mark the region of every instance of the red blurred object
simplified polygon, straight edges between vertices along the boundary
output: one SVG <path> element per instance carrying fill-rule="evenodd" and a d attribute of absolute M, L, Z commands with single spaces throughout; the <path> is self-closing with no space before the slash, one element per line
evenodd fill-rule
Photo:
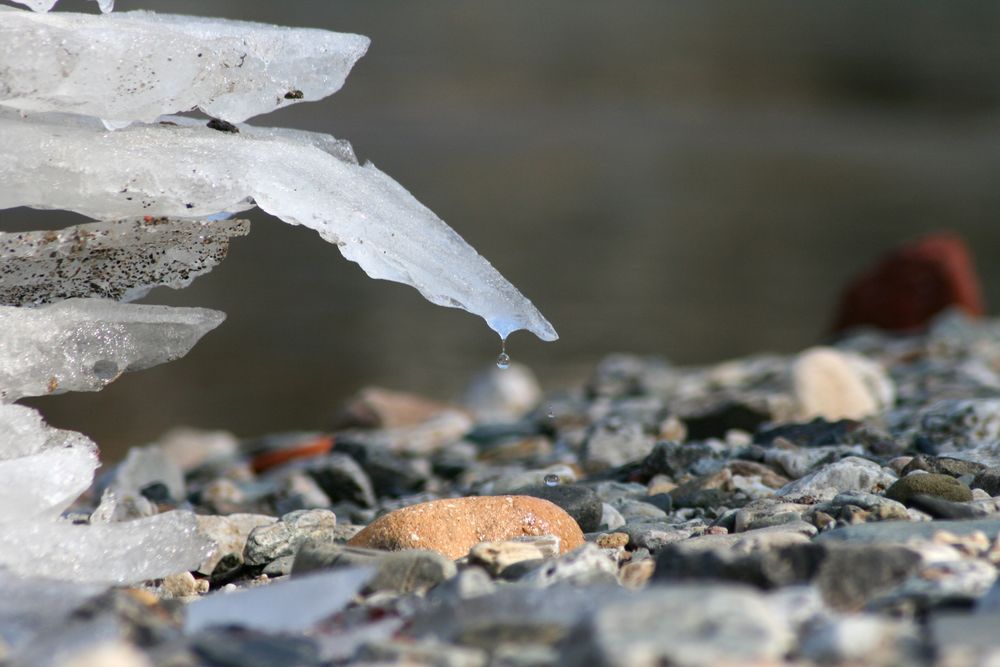
<path fill-rule="evenodd" d="M 870 270 L 858 277 L 843 290 L 833 331 L 840 332 L 860 325 L 870 325 L 889 331 L 904 332 L 923 329 L 935 315 L 950 307 L 957 307 L 969 315 L 978 317 L 984 314 L 980 285 L 965 241 L 953 233 L 945 232 L 930 235 L 904 244 L 884 258 Z"/>
<path fill-rule="evenodd" d="M 254 472 L 258 474 L 294 460 L 309 458 L 328 453 L 333 448 L 333 437 L 328 435 L 290 447 L 267 452 L 258 455 L 252 459 L 251 466 Z"/>

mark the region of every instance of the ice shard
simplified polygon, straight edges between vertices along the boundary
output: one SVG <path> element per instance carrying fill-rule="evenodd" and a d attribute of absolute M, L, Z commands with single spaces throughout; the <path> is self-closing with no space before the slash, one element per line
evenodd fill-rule
<path fill-rule="evenodd" d="M 0 523 L 0 565 L 20 576 L 34 576 L 94 583 L 129 584 L 196 569 L 212 550 L 213 543 L 198 531 L 195 515 L 189 512 L 171 511 L 146 518 L 109 524 L 76 525 L 66 521 L 51 521 Z"/>
<path fill-rule="evenodd" d="M 25 406 L 0 404 L 0 522 L 54 519 L 91 485 L 98 462 L 96 445 L 80 433 L 52 428 L 44 423 L 38 412 Z"/>
<path fill-rule="evenodd" d="M 239 211 L 255 205 L 288 223 L 306 225 L 337 246 L 345 257 L 360 264 L 369 276 L 410 284 L 432 303 L 464 309 L 481 316 L 504 339 L 514 330 L 527 329 L 545 341 L 558 338 L 554 329 L 530 302 L 463 239 L 394 180 L 369 163 L 359 164 L 347 144 L 327 135 L 298 131 L 238 126 L 238 132 L 217 131 L 191 119 L 171 118 L 165 123 L 133 126 L 109 133 L 94 119 L 56 114 L 35 114 L 22 119 L 16 112 L 0 111 L 0 201 L 0 209 L 17 206 L 72 210 L 98 219 L 151 215 L 200 217 L 223 211 Z"/>
<path fill-rule="evenodd" d="M 37 12 L 48 12 L 59 0 L 11 0 L 14 2 L 24 5 Z M 113 11 L 114 7 L 114 0 L 97 0 L 101 12 L 105 13 Z"/>
<path fill-rule="evenodd" d="M 201 337 L 224 321 L 224 313 L 208 309 L 122 304 L 101 299 L 71 299 L 37 308 L 0 307 L 0 402 L 12 402 L 25 396 L 36 396 L 69 391 L 98 391 L 126 371 L 140 370 L 184 356 Z"/>
<path fill-rule="evenodd" d="M 19 9 L 0 7 L 0 104 L 25 111 L 53 111 L 83 114 L 104 119 L 117 128 L 131 121 L 153 122 L 160 115 L 198 109 L 209 115 L 233 123 L 295 103 L 321 99 L 339 90 L 356 61 L 365 54 L 371 40 L 361 35 L 192 16 L 164 15 L 144 11 L 118 12 L 103 16 L 74 13 L 39 14 Z M 47 1 L 32 3 L 34 9 L 46 9 Z"/>
<path fill-rule="evenodd" d="M 142 298 L 155 286 L 166 286 L 176 289 L 186 287 L 198 276 L 208 272 L 227 255 L 230 237 L 248 234 L 249 222 L 241 220 L 188 220 L 149 217 L 142 219 L 87 223 L 55 231 L 0 233 L 0 305 L 38 305 L 76 297 L 95 297 L 126 301 Z"/>

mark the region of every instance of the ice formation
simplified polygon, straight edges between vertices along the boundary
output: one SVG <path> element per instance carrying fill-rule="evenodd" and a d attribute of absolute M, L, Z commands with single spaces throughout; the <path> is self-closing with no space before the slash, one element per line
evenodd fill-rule
<path fill-rule="evenodd" d="M 185 220 L 147 217 L 142 219 L 87 223 L 55 231 L 0 233 L 0 305 L 16 306 L 49 303 L 75 297 L 99 297 L 128 301 L 143 297 L 154 286 L 185 287 L 196 277 L 208 272 L 226 256 L 230 237 L 247 235 L 250 223 L 240 220 Z"/>
<path fill-rule="evenodd" d="M 321 99 L 340 89 L 354 64 L 364 55 L 371 40 L 361 35 L 189 16 L 163 15 L 145 11 L 119 12 L 104 16 L 73 13 L 38 14 L 18 9 L 0 7 L 0 104 L 27 111 L 59 111 L 100 117 L 116 128 L 131 121 L 153 122 L 158 116 L 197 108 L 210 115 L 233 123 L 295 103 Z M 49 9 L 51 0 L 32 3 L 34 9 Z"/>
<path fill-rule="evenodd" d="M 140 370 L 181 357 L 206 333 L 220 324 L 225 317 L 223 313 L 207 309 L 123 304 L 100 299 L 72 299 L 37 308 L 0 307 L 0 402 L 11 402 L 26 396 L 37 396 L 68 391 L 98 391 L 126 371 Z"/>
<path fill-rule="evenodd" d="M 191 633 L 213 626 L 237 626 L 273 633 L 290 633 L 305 632 L 316 623 L 339 611 L 348 604 L 375 573 L 374 567 L 351 567 L 297 577 L 267 586 L 231 593 L 219 592 L 192 602 L 187 608 L 185 631 Z"/>
<path fill-rule="evenodd" d="M 92 119 L 55 114 L 35 114 L 22 119 L 16 112 L 0 111 L 0 132 L 6 139 L 0 147 L 0 208 L 19 206 L 65 209 L 100 218 L 132 217 L 144 215 L 201 216 L 249 208 L 252 203 L 288 223 L 306 225 L 337 246 L 345 257 L 360 264 L 369 276 L 410 284 L 432 303 L 461 308 L 481 316 L 503 339 L 517 329 L 527 329 L 543 340 L 555 340 L 558 334 L 533 305 L 462 238 L 395 181 L 369 163 L 359 165 L 347 144 L 324 134 L 239 125 L 239 133 L 217 131 L 191 119 L 171 118 L 167 124 L 142 125 L 111 132 Z"/>
<path fill-rule="evenodd" d="M 210 553 L 214 545 L 198 531 L 195 515 L 189 512 L 171 511 L 146 518 L 117 523 L 85 525 L 75 525 L 67 521 L 0 523 L 0 565 L 20 576 L 35 576 L 95 583 L 130 584 L 195 569 Z"/>
<path fill-rule="evenodd" d="M 12 0 L 12 1 L 26 6 L 36 12 L 48 12 L 59 0 Z M 101 12 L 106 13 L 113 11 L 115 0 L 95 0 L 98 4 Z"/>
<path fill-rule="evenodd" d="M 24 406 L 0 404 L 0 522 L 54 519 L 90 486 L 98 463 L 96 446 L 87 437 L 75 432 L 55 429 L 46 425 L 37 411 Z"/>

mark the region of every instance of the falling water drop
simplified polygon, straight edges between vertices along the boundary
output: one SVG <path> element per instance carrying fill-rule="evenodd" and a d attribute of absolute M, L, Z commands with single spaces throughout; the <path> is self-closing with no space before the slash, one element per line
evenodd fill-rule
<path fill-rule="evenodd" d="M 499 369 L 506 369 L 510 366 L 511 360 L 510 356 L 506 353 L 506 339 L 502 339 L 502 347 L 501 351 L 496 360 L 496 364 Z"/>
<path fill-rule="evenodd" d="M 560 479 L 559 475 L 552 473 L 545 475 L 544 480 L 545 485 L 551 487 L 556 486 L 560 483 Z"/>

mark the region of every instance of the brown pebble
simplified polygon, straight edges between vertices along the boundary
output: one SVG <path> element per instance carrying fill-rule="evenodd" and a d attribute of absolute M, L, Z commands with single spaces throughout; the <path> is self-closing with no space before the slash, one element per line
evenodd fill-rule
<path fill-rule="evenodd" d="M 596 543 L 600 548 L 623 548 L 628 544 L 629 540 L 628 534 L 619 532 L 611 533 L 602 534 L 597 538 Z"/>
<path fill-rule="evenodd" d="M 435 551 L 453 559 L 464 557 L 472 547 L 482 542 L 508 540 L 516 537 L 550 534 L 560 538 L 560 554 L 570 551 L 584 544 L 583 534 L 575 520 L 553 503 L 537 498 L 525 496 L 484 496 L 437 500 L 410 506 L 379 517 L 350 540 L 347 545 L 394 551 L 406 549 L 426 549 Z"/>

